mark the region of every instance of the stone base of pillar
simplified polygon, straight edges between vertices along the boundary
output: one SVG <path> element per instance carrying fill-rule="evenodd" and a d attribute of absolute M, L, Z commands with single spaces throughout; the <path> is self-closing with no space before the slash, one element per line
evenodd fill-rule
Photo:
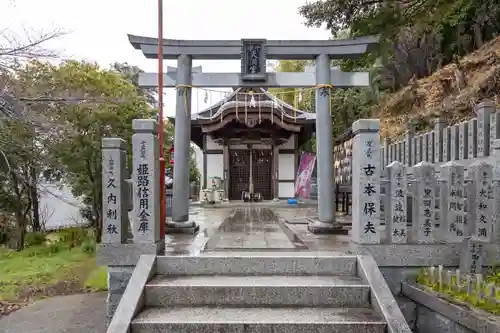
<path fill-rule="evenodd" d="M 347 228 L 343 227 L 341 223 L 337 221 L 335 222 L 322 222 L 316 219 L 312 220 L 312 218 L 309 222 L 308 227 L 308 231 L 315 234 L 329 234 L 348 235 L 349 231 Z"/>
<path fill-rule="evenodd" d="M 170 221 L 166 223 L 166 231 L 165 229 L 166 234 L 196 234 L 199 230 L 200 226 L 193 221 L 179 222 Z"/>

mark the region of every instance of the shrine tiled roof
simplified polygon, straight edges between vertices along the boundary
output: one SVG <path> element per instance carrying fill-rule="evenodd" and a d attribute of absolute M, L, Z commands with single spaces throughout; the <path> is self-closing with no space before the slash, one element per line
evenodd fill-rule
<path fill-rule="evenodd" d="M 256 95 L 260 95 L 264 97 L 257 100 L 253 99 L 237 100 L 237 96 L 242 93 L 243 88 L 237 88 L 223 99 L 206 109 L 198 113 L 191 113 L 191 120 L 209 120 L 218 118 L 226 110 L 238 107 L 239 108 L 257 109 L 258 108 L 273 108 L 282 112 L 286 118 L 301 120 L 315 120 L 316 116 L 315 113 L 304 112 L 279 99 L 265 89 L 263 88 L 256 88 L 251 90 L 256 91 Z M 252 94 L 245 93 L 247 96 Z"/>

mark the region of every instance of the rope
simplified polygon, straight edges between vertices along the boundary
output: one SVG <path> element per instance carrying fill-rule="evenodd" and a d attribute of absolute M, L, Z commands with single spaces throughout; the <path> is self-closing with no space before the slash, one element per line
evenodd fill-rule
<path fill-rule="evenodd" d="M 261 106 L 260 102 L 263 100 L 260 96 L 271 96 L 272 105 L 271 106 L 271 114 L 272 112 L 271 122 L 274 123 L 274 110 L 276 107 L 277 99 L 283 100 L 283 97 L 291 92 L 289 91 L 267 92 L 269 91 L 261 92 L 256 92 L 252 90 L 248 92 L 243 92 L 239 91 L 235 93 L 235 100 L 236 104 L 235 109 L 236 113 L 236 117 L 239 121 L 239 102 L 242 94 L 245 102 L 248 101 L 247 97 L 255 98 L 258 97 L 259 105 L 259 123 L 261 123 Z M 186 84 L 180 84 L 175 86 L 175 89 L 184 89 L 184 101 L 187 106 L 188 99 L 188 92 L 187 88 L 203 90 L 207 93 L 210 92 L 216 92 L 224 95 L 224 91 L 209 89 L 197 86 Z M 331 90 L 333 86 L 329 84 L 318 84 L 312 87 L 299 89 L 303 93 L 309 91 L 311 92 L 311 97 L 312 99 L 313 91 L 320 89 L 327 89 Z M 298 102 L 297 89 L 294 90 L 293 116 L 285 115 L 291 118 L 296 122 L 298 118 L 297 114 Z M 211 108 L 209 120 L 218 116 L 218 113 L 213 114 L 213 110 Z M 247 120 L 247 102 L 245 104 L 245 123 Z M 332 101 L 330 97 L 329 101 L 330 114 L 332 110 Z M 281 119 L 284 120 L 284 111 L 278 108 L 281 114 Z M 212 96 L 210 93 L 210 104 L 212 107 Z M 188 111 L 186 106 L 185 111 L 187 116 Z M 221 112 L 221 122 L 223 119 L 223 115 Z M 227 96 L 223 98 L 224 100 Z M 331 93 L 328 94 L 331 96 Z M 226 94 L 230 93 L 226 92 Z"/>
<path fill-rule="evenodd" d="M 329 98 L 329 111 L 331 115 L 332 109 L 332 103 L 331 92 L 333 88 L 333 86 L 329 84 L 318 84 L 313 87 L 317 90 L 320 89 L 327 89 L 329 90 L 328 94 Z"/>
<path fill-rule="evenodd" d="M 188 102 L 187 89 L 190 88 L 194 88 L 190 85 L 184 84 L 179 84 L 175 86 L 175 88 L 179 93 L 179 89 L 183 89 L 182 92 L 184 96 L 185 110 L 186 117 L 188 114 L 188 107 L 187 109 Z"/>

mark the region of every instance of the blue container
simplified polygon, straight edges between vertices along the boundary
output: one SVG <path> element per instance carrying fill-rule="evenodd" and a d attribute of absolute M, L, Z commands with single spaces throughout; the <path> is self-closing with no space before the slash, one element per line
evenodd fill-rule
<path fill-rule="evenodd" d="M 293 198 L 291 198 L 287 200 L 287 203 L 290 204 L 297 204 L 297 200 Z"/>

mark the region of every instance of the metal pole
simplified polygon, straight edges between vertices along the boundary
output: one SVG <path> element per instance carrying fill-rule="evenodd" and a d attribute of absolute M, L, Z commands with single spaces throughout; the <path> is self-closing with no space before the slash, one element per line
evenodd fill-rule
<path fill-rule="evenodd" d="M 163 106 L 163 0 L 158 0 L 158 91 L 159 95 L 158 99 L 159 103 L 158 117 L 159 127 L 159 141 L 160 181 L 160 239 L 165 239 L 166 208 L 165 177 L 165 169 L 164 146 L 164 129 Z"/>

